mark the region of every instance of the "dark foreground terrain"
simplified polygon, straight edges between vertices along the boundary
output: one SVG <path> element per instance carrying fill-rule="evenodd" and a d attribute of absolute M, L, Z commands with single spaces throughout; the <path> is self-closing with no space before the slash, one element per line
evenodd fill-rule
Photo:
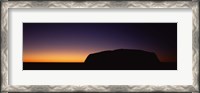
<path fill-rule="evenodd" d="M 98 64 L 94 65 L 92 64 L 88 65 L 90 64 L 78 63 L 23 63 L 23 70 L 177 70 L 177 66 L 176 62 L 163 62 L 159 64 L 154 65 L 156 64 L 144 64 L 146 65 L 138 64 L 127 65 L 117 64 Z"/>
<path fill-rule="evenodd" d="M 23 65 L 23 70 L 177 70 L 177 62 L 160 62 L 155 53 L 145 51 L 141 50 L 125 49 L 119 49 L 117 50 L 109 51 L 105 51 L 91 54 L 87 57 L 84 63 L 42 63 L 28 62 L 30 63 L 24 62 Z"/>

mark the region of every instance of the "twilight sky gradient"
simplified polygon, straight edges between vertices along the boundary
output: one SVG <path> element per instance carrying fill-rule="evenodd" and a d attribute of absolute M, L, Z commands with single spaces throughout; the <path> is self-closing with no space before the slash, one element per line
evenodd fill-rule
<path fill-rule="evenodd" d="M 163 62 L 177 62 L 177 23 L 23 23 L 23 62 L 84 62 L 87 56 L 92 53 L 108 50 L 121 49 L 121 48 L 126 49 L 138 49 L 153 52 L 155 52 L 159 58 Z"/>

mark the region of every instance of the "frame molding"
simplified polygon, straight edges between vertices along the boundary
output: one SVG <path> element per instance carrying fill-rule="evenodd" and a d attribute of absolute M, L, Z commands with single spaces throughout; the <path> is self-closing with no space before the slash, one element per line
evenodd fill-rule
<path fill-rule="evenodd" d="M 2 1 L 1 10 L 1 40 L 2 38 L 1 47 L 1 75 L 2 79 L 1 84 L 1 92 L 5 92 L 3 93 L 10 92 L 199 92 L 199 2 L 197 1 L 158 1 L 160 2 L 152 1 Z M 193 85 L 63 85 L 65 86 L 57 85 L 16 85 L 18 86 L 9 85 L 8 82 L 9 77 L 8 74 L 8 33 L 9 29 L 8 24 L 8 12 L 9 8 L 191 8 L 192 10 L 192 19 L 193 23 L 192 25 L 193 29 L 192 30 L 193 38 L 192 36 L 193 41 L 192 45 L 193 55 L 193 70 Z"/>

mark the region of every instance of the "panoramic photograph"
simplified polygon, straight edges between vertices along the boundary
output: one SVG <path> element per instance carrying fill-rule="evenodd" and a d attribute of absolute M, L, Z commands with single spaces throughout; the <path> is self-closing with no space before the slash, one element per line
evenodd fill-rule
<path fill-rule="evenodd" d="M 23 70 L 177 70 L 177 23 L 23 23 Z"/>

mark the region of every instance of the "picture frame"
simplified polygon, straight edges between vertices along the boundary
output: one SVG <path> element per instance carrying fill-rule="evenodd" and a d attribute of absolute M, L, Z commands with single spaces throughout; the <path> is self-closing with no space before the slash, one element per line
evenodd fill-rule
<path fill-rule="evenodd" d="M 1 40 L 2 38 L 1 47 L 1 75 L 2 79 L 1 84 L 1 92 L 5 93 L 10 92 L 199 92 L 199 2 L 197 1 L 158 1 L 160 2 L 152 1 L 80 1 L 27 1 L 2 1 L 1 4 Z M 193 84 L 191 85 L 9 85 L 8 81 L 10 77 L 8 72 L 9 68 L 8 62 L 9 58 L 8 56 L 9 54 L 8 45 L 9 47 L 9 38 L 8 34 L 9 30 L 9 9 L 11 9 L 12 8 L 191 8 L 192 10 L 192 53 L 193 51 L 192 58 L 192 72 L 193 80 L 192 78 Z"/>

